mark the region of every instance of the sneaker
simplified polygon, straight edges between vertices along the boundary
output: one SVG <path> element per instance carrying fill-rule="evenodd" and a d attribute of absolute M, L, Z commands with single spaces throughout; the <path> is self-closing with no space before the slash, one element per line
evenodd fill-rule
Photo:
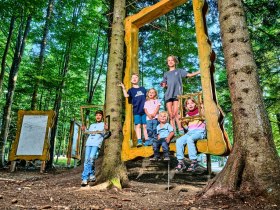
<path fill-rule="evenodd" d="M 96 181 L 96 177 L 93 175 L 89 177 L 89 182 L 95 182 Z"/>
<path fill-rule="evenodd" d="M 188 167 L 187 171 L 192 172 L 196 171 L 195 170 L 199 165 L 197 161 L 192 161 L 190 166 Z"/>
<path fill-rule="evenodd" d="M 144 146 L 151 146 L 152 145 L 150 140 L 146 140 L 144 144 Z"/>
<path fill-rule="evenodd" d="M 186 170 L 186 167 L 184 163 L 183 162 L 179 162 L 177 166 L 175 168 L 175 172 L 182 172 L 185 168 Z"/>
<path fill-rule="evenodd" d="M 159 161 L 159 158 L 157 157 L 153 157 L 148 160 L 152 161 Z"/>
<path fill-rule="evenodd" d="M 84 180 L 81 182 L 81 186 L 84 187 L 88 184 L 87 180 Z"/>
<path fill-rule="evenodd" d="M 166 161 L 170 161 L 170 157 L 166 157 L 162 160 Z"/>
<path fill-rule="evenodd" d="M 138 147 L 142 147 L 142 140 L 138 140 L 137 143 L 136 147 L 137 146 Z"/>
<path fill-rule="evenodd" d="M 179 132 L 179 136 L 181 136 L 185 134 L 184 129 L 180 129 L 182 130 L 179 130 L 178 134 Z"/>

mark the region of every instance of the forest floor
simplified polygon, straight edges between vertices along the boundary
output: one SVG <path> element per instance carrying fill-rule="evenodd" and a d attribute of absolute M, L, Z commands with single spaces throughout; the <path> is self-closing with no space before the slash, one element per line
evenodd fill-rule
<path fill-rule="evenodd" d="M 34 167 L 17 167 L 17 171 L 10 173 L 8 169 L 0 169 L 0 209 L 108 209 L 189 209 L 191 210 L 202 209 L 279 209 L 280 207 L 274 204 L 269 203 L 261 197 L 252 197 L 248 196 L 236 199 L 234 198 L 219 196 L 209 199 L 198 199 L 197 195 L 207 183 L 209 177 L 205 168 L 200 167 L 194 172 L 187 172 L 180 174 L 175 174 L 174 169 L 176 162 L 171 161 L 169 175 L 170 181 L 168 185 L 168 163 L 164 162 L 150 163 L 148 159 L 127 162 L 128 171 L 130 182 L 130 186 L 121 190 L 115 188 L 109 189 L 96 190 L 97 186 L 91 186 L 81 187 L 81 174 L 83 167 L 71 168 L 70 169 L 58 167 L 51 171 L 40 174 L 39 169 Z M 99 159 L 96 166 L 101 165 Z"/>

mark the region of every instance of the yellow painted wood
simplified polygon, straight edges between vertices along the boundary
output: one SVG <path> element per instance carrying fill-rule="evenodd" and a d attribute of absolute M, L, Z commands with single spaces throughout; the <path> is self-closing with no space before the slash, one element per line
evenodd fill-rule
<path fill-rule="evenodd" d="M 161 0 L 161 1 L 154 5 L 149 7 L 147 7 L 142 10 L 138 13 L 127 18 L 127 20 L 128 20 L 134 24 L 135 26 L 139 28 L 148 23 L 164 15 L 172 10 L 177 7 L 185 3 L 188 0 Z"/>
<path fill-rule="evenodd" d="M 201 78 L 205 115 L 207 134 L 207 140 L 199 140 L 197 143 L 198 152 L 217 155 L 226 155 L 230 150 L 230 144 L 226 133 L 221 123 L 223 115 L 217 101 L 214 80 L 214 68 L 213 64 L 215 56 L 208 38 L 205 20 L 206 18 L 207 6 L 204 0 L 193 0 L 193 8 L 194 14 L 199 56 L 201 73 Z M 163 0 L 154 5 L 146 8 L 134 15 L 127 17 L 125 21 L 125 41 L 127 48 L 127 53 L 125 74 L 123 83 L 128 88 L 132 87 L 131 86 L 130 78 L 132 73 L 139 73 L 138 60 L 138 36 L 139 28 L 174 9 L 178 6 L 186 2 L 186 0 Z M 132 108 L 126 99 L 125 110 L 126 108 L 126 113 L 123 131 L 124 137 L 122 147 L 122 160 L 126 161 L 138 157 L 148 157 L 152 155 L 153 151 L 151 146 L 138 148 L 132 147 L 134 136 L 134 130 Z M 171 142 L 170 147 L 170 151 L 176 151 L 175 144 Z"/>
<path fill-rule="evenodd" d="M 212 50 L 210 42 L 208 38 L 207 30 L 205 20 L 208 7 L 206 2 L 203 0 L 193 0 L 193 8 L 195 20 L 196 35 L 197 39 L 199 59 L 200 63 L 201 77 L 201 81 L 203 93 L 207 133 L 208 145 L 208 149 L 207 153 L 218 155 L 222 155 L 228 153 L 230 144 L 223 128 L 219 121 L 222 116 L 218 106 L 214 81 L 214 67 L 213 63 L 215 58 L 215 54 Z"/>
<path fill-rule="evenodd" d="M 165 14 L 172 10 L 176 7 L 186 2 L 186 0 L 163 0 L 150 7 L 145 8 L 138 13 L 134 15 L 130 16 L 125 19 L 125 41 L 127 49 L 126 65 L 125 74 L 123 82 L 126 88 L 131 88 L 131 81 L 130 83 L 132 73 L 139 73 L 138 54 L 138 48 L 139 44 L 138 37 L 139 28 L 144 25 Z M 122 146 L 122 159 L 127 160 L 132 159 L 138 156 L 143 156 L 147 157 L 153 155 L 152 147 L 147 147 L 139 149 L 139 150 L 132 147 L 135 143 L 134 136 L 135 136 L 133 120 L 132 107 L 126 99 L 125 108 L 126 112 L 124 125 L 123 126 L 123 130 L 124 138 Z"/>
<path fill-rule="evenodd" d="M 50 132 L 54 122 L 55 112 L 51 110 L 52 111 L 29 111 L 19 110 L 18 113 L 17 130 L 16 134 L 16 138 L 12 145 L 11 151 L 9 155 L 9 161 L 22 160 L 30 161 L 31 160 L 38 160 L 45 161 L 49 160 L 49 150 L 50 146 L 49 141 Z M 16 155 L 17 150 L 19 142 L 20 134 L 21 132 L 23 119 L 24 115 L 47 115 L 48 117 L 46 132 L 43 149 L 42 155 Z"/>

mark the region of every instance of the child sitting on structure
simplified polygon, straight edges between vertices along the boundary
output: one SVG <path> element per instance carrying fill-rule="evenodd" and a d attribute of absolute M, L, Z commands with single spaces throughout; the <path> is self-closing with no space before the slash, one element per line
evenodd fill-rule
<path fill-rule="evenodd" d="M 159 124 L 158 121 L 158 114 L 160 106 L 160 102 L 157 98 L 157 91 L 153 88 L 152 88 L 148 90 L 145 105 L 144 103 L 144 108 L 147 118 L 146 116 L 147 126 L 148 140 L 146 140 L 144 145 L 147 146 L 148 146 L 152 145 L 153 141 L 157 139 L 157 125 Z"/>
<path fill-rule="evenodd" d="M 133 73 L 131 77 L 131 80 L 132 86 L 127 92 L 123 83 L 121 83 L 117 86 L 121 86 L 123 91 L 124 97 L 129 98 L 129 102 L 131 102 L 133 106 L 133 112 L 134 118 L 135 130 L 137 138 L 137 147 L 141 147 L 143 142 L 142 143 L 141 130 L 141 125 L 143 125 L 143 131 L 145 139 L 146 141 L 148 138 L 146 127 L 146 115 L 144 109 L 144 104 L 146 100 L 146 90 L 145 88 L 138 85 L 139 81 L 139 75 L 135 73 Z"/>
<path fill-rule="evenodd" d="M 81 186 L 85 186 L 88 184 L 88 180 L 90 182 L 95 182 L 96 180 L 95 173 L 95 169 L 94 162 L 97 157 L 98 152 L 102 145 L 102 143 L 104 139 L 105 130 L 107 130 L 108 126 L 102 121 L 103 119 L 103 111 L 98 109 L 95 113 L 95 117 L 96 123 L 91 124 L 89 128 L 86 132 L 90 134 L 89 135 L 86 142 L 85 151 L 84 169 L 82 173 L 82 181 Z M 84 127 L 83 125 L 82 130 L 86 131 L 85 130 L 85 125 Z"/>
<path fill-rule="evenodd" d="M 160 111 L 158 118 L 160 124 L 157 127 L 157 136 L 158 134 L 157 140 L 154 140 L 153 144 L 153 148 L 154 154 L 153 158 L 150 158 L 150 161 L 158 161 L 160 158 L 160 153 L 159 155 L 160 147 L 161 145 L 162 147 L 164 158 L 165 161 L 169 161 L 170 160 L 169 155 L 169 144 L 171 140 L 174 135 L 174 130 L 172 126 L 168 123 L 167 124 L 168 118 L 168 113 L 165 111 L 161 112 Z"/>
<path fill-rule="evenodd" d="M 200 139 L 204 139 L 206 136 L 206 130 L 205 128 L 206 126 L 204 121 L 197 119 L 193 119 L 195 120 L 188 121 L 186 126 L 183 127 L 187 130 L 187 133 L 181 137 L 176 140 L 176 155 L 178 162 L 178 164 L 174 171 L 180 172 L 183 171 L 186 167 L 183 161 L 184 157 L 184 152 L 185 146 L 187 143 L 189 159 L 191 160 L 191 164 L 188 168 L 187 171 L 193 171 L 197 168 L 198 164 L 197 159 L 197 151 L 196 147 L 195 142 Z M 186 99 L 186 107 L 188 111 L 186 117 L 190 117 L 199 116 L 198 104 L 197 103 L 194 98 L 190 97 Z M 204 112 L 203 106 L 201 106 L 201 113 L 203 116 Z"/>

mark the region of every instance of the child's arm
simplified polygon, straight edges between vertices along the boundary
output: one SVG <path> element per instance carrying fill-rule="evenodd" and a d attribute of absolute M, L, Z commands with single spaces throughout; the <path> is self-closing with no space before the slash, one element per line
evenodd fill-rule
<path fill-rule="evenodd" d="M 169 143 L 174 135 L 174 131 L 171 131 L 167 137 L 166 138 L 166 142 Z"/>
<path fill-rule="evenodd" d="M 187 73 L 186 77 L 193 77 L 199 74 L 200 74 L 200 70 L 198 70 L 198 71 L 190 73 Z"/>
<path fill-rule="evenodd" d="M 106 123 L 104 123 L 104 130 L 107 131 L 108 129 L 108 124 Z"/>
<path fill-rule="evenodd" d="M 158 114 L 160 107 L 160 106 L 159 104 L 152 115 L 152 117 L 154 117 Z"/>
<path fill-rule="evenodd" d="M 128 98 L 129 96 L 127 92 L 123 83 L 121 83 L 117 85 L 122 87 L 122 92 L 123 90 L 124 97 Z"/>
<path fill-rule="evenodd" d="M 145 113 L 149 119 L 152 119 L 153 117 L 150 113 L 149 114 L 146 108 L 144 108 Z"/>

